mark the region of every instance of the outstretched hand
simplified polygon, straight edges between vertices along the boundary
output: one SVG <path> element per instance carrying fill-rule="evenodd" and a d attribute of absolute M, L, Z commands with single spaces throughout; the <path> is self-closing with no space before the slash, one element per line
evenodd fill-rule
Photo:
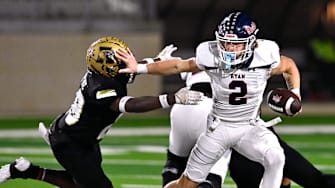
<path fill-rule="evenodd" d="M 176 58 L 178 57 L 174 57 L 173 58 L 172 53 L 177 50 L 177 47 L 172 44 L 169 45 L 164 47 L 164 50 L 163 48 L 156 57 L 160 59 L 161 60 L 166 60 L 174 58 Z"/>
<path fill-rule="evenodd" d="M 204 98 L 204 94 L 202 92 L 190 90 L 185 87 L 180 89 L 174 94 L 175 96 L 176 105 L 177 104 L 192 105 L 196 105 L 200 103 Z"/>
<path fill-rule="evenodd" d="M 119 70 L 119 73 L 136 73 L 137 71 L 137 66 L 138 64 L 135 58 L 130 50 L 131 49 L 127 49 L 127 51 L 126 51 L 122 49 L 118 49 L 116 52 L 115 56 L 120 60 L 124 62 L 127 66 L 128 67 Z"/>

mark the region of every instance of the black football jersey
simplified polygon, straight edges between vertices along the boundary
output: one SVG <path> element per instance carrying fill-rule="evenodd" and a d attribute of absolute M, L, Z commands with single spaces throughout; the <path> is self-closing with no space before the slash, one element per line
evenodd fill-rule
<path fill-rule="evenodd" d="M 127 84 L 111 78 L 107 78 L 97 74 L 88 71 L 83 77 L 80 83 L 80 86 L 77 92 L 74 100 L 67 112 L 56 119 L 56 128 L 73 140 L 88 143 L 94 143 L 100 141 L 104 136 L 112 125 L 122 114 L 111 109 L 112 102 L 117 99 L 127 95 Z"/>

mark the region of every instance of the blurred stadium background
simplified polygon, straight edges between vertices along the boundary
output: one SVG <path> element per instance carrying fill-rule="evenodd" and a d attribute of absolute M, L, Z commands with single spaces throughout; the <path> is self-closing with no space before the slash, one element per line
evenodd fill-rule
<path fill-rule="evenodd" d="M 45 115 L 54 115 L 65 109 L 72 99 L 80 78 L 85 70 L 85 53 L 89 44 L 99 37 L 108 35 L 120 37 L 128 43 L 138 59 L 155 56 L 163 46 L 172 43 L 176 44 L 180 48 L 175 54 L 182 57 L 191 57 L 197 44 L 202 41 L 214 39 L 214 31 L 222 17 L 232 10 L 243 10 L 253 17 L 260 29 L 259 36 L 263 38 L 274 39 L 279 43 L 283 54 L 293 57 L 301 70 L 302 80 L 302 92 L 305 105 L 316 102 L 319 104 L 311 109 L 315 112 L 322 112 L 333 109 L 333 102 L 335 95 L 332 72 L 335 68 L 335 2 L 330 0 L 289 1 L 243 0 L 228 1 L 212 0 L 200 1 L 195 3 L 191 0 L 62 0 L 0 0 L 0 36 L 1 48 L 0 55 L 1 67 L 0 82 L 3 88 L 0 94 L 2 101 L 0 108 L 0 116 Z M 180 80 L 178 75 L 164 77 L 158 76 L 143 76 L 137 78 L 137 82 L 129 88 L 132 95 L 156 94 L 175 90 L 183 84 Z M 271 87 L 284 87 L 282 79 L 278 78 L 272 81 Z M 144 83 L 148 88 L 142 89 Z M 306 107 L 306 114 L 310 110 Z"/>
<path fill-rule="evenodd" d="M 35 129 L 39 120 L 50 122 L 57 114 L 66 110 L 72 101 L 80 79 L 85 71 L 85 55 L 88 45 L 101 36 L 115 36 L 125 40 L 138 59 L 155 56 L 166 44 L 175 43 L 179 48 L 175 55 L 183 57 L 191 57 L 197 44 L 202 41 L 214 39 L 214 30 L 224 15 L 233 10 L 243 10 L 252 16 L 260 29 L 259 37 L 276 40 L 280 46 L 283 54 L 290 56 L 296 61 L 301 72 L 302 81 L 303 113 L 298 117 L 283 120 L 289 124 L 304 124 L 335 126 L 335 88 L 333 72 L 335 68 L 335 0 L 295 0 L 236 0 L 232 1 L 212 0 L 197 1 L 191 0 L 0 0 L 0 83 L 2 87 L 0 94 L 1 101 L 0 110 L 0 132 L 4 133 L 0 140 L 0 162 L 4 163 L 23 152 L 23 148 L 33 148 L 46 147 L 39 138 L 25 136 L 9 138 L 6 131 L 10 128 Z M 324 170 L 335 171 L 335 162 L 329 159 L 334 156 L 335 140 L 332 131 L 322 131 L 314 128 L 307 136 L 287 136 L 288 142 L 292 141 L 305 155 L 320 165 L 329 166 Z M 184 85 L 178 75 L 170 76 L 146 76 L 137 76 L 135 83 L 129 86 L 129 94 L 135 96 L 156 94 L 174 91 Z M 139 127 L 159 125 L 168 128 L 168 110 L 159 110 L 149 113 L 132 115 L 126 114 L 119 125 L 130 127 L 135 126 Z M 158 167 L 155 172 L 154 181 L 158 186 L 160 169 L 164 162 L 164 151 L 158 157 L 154 154 L 152 160 Z M 144 145 L 156 145 L 153 143 L 161 143 L 163 147 L 167 145 L 166 131 L 164 135 L 156 139 L 136 138 L 136 143 L 142 139 Z M 51 155 L 42 152 L 35 157 L 36 161 L 55 165 Z M 131 144 L 131 139 L 117 138 L 111 145 L 115 147 Z M 271 81 L 268 89 L 286 86 L 282 79 L 276 78 Z M 138 150 L 130 150 L 131 155 L 125 158 L 141 159 L 148 156 L 144 153 L 137 155 Z M 140 178 L 140 170 L 127 170 L 123 173 L 137 174 Z M 268 116 L 275 116 L 265 105 L 264 114 Z M 319 157 L 311 155 L 319 152 L 326 162 L 318 161 Z M 111 164 L 108 172 L 118 174 Z M 128 180 L 124 177 L 117 177 L 117 181 Z M 9 183 L 8 187 L 19 187 Z M 46 154 L 50 159 L 42 159 Z"/>

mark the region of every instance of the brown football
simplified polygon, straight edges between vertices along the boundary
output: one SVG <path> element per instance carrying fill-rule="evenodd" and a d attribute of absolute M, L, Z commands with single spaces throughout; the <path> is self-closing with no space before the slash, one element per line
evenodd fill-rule
<path fill-rule="evenodd" d="M 277 88 L 270 91 L 269 92 L 267 96 L 267 103 L 271 110 L 272 110 L 278 113 L 283 114 L 287 116 L 292 116 L 294 115 L 301 110 L 302 104 L 299 98 L 291 91 L 287 89 L 283 88 Z"/>

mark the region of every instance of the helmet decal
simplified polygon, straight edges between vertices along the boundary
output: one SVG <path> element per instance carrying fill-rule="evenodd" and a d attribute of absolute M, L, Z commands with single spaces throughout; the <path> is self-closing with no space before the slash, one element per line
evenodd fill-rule
<path fill-rule="evenodd" d="M 133 80 L 135 75 L 125 74 L 120 74 L 120 76 L 118 72 L 122 67 L 126 67 L 124 63 L 115 57 L 116 50 L 121 49 L 128 50 L 128 46 L 121 40 L 115 37 L 104 37 L 97 40 L 91 44 L 87 50 L 86 57 L 86 62 L 89 70 L 97 74 L 103 75 L 103 76 L 129 82 L 129 79 Z"/>
<path fill-rule="evenodd" d="M 232 12 L 222 20 L 222 22 L 218 25 L 218 29 L 215 33 L 217 42 L 220 64 L 222 64 L 221 67 L 225 68 L 233 66 L 247 62 L 253 54 L 254 49 L 256 45 L 255 46 L 256 40 L 256 36 L 258 29 L 255 23 L 247 14 L 240 12 Z"/>
<path fill-rule="evenodd" d="M 250 35 L 255 32 L 257 28 L 256 29 L 256 25 L 253 21 L 251 24 L 251 26 L 246 25 L 244 26 L 243 26 L 247 33 Z"/>

